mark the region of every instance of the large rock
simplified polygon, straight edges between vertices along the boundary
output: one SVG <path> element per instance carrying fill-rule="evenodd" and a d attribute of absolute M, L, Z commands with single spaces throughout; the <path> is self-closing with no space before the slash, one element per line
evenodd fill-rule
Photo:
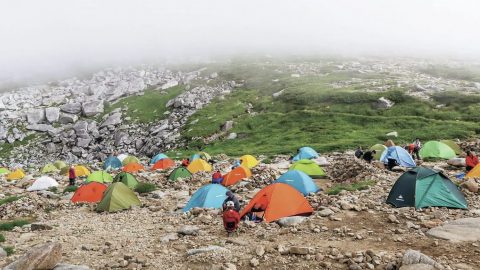
<path fill-rule="evenodd" d="M 28 111 L 27 110 L 26 117 L 27 115 L 27 120 L 29 124 L 36 124 L 45 121 L 45 110 L 43 109 L 32 109 Z"/>
<path fill-rule="evenodd" d="M 68 103 L 61 106 L 60 109 L 63 112 L 73 114 L 77 114 L 81 113 L 82 109 L 82 107 L 81 103 L 80 103 L 74 102 L 76 103 Z"/>
<path fill-rule="evenodd" d="M 218 253 L 219 252 L 230 252 L 229 250 L 223 247 L 213 245 L 211 246 L 206 247 L 202 248 L 192 249 L 187 250 L 187 256 L 190 256 L 203 253 L 212 252 Z"/>
<path fill-rule="evenodd" d="M 45 132 L 52 131 L 52 132 L 56 129 L 52 126 L 47 124 L 31 124 L 26 126 L 26 129 L 31 130 L 42 132 Z"/>
<path fill-rule="evenodd" d="M 3 269 L 4 270 L 25 270 L 48 269 L 54 269 L 62 257 L 61 244 L 57 242 L 42 244 L 36 246 L 27 252 L 25 255 Z"/>
<path fill-rule="evenodd" d="M 290 217 L 287 217 L 279 219 L 277 222 L 280 226 L 285 227 L 298 225 L 306 220 L 306 217 L 300 216 L 294 216 Z"/>
<path fill-rule="evenodd" d="M 60 114 L 60 109 L 55 107 L 50 107 L 45 109 L 46 120 L 51 123 L 57 122 L 59 120 Z"/>
<path fill-rule="evenodd" d="M 374 107 L 378 109 L 386 109 L 391 108 L 394 104 L 394 102 L 387 99 L 383 97 L 381 97 L 374 103 Z"/>
<path fill-rule="evenodd" d="M 477 193 L 479 191 L 479 187 L 477 183 L 472 179 L 470 179 L 462 183 L 461 184 L 460 186 L 465 188 L 469 190 L 470 192 Z"/>
<path fill-rule="evenodd" d="M 88 266 L 84 265 L 77 265 L 63 264 L 59 264 L 52 270 L 90 270 L 90 268 Z"/>
<path fill-rule="evenodd" d="M 66 113 L 61 113 L 59 118 L 59 122 L 62 124 L 65 124 L 74 123 L 78 121 L 78 116 L 74 114 Z"/>
<path fill-rule="evenodd" d="M 2 126 L 0 126 L 0 140 L 2 140 L 6 138 L 8 133 L 8 130 Z"/>
<path fill-rule="evenodd" d="M 179 83 L 179 82 L 175 80 L 172 80 L 162 85 L 161 88 L 162 90 L 166 90 L 167 89 L 178 85 Z"/>
<path fill-rule="evenodd" d="M 122 118 L 121 120 L 122 113 L 118 112 L 113 114 L 112 114 L 108 116 L 106 120 L 102 123 L 100 127 L 110 126 L 114 126 L 122 123 Z"/>
<path fill-rule="evenodd" d="M 402 265 L 406 265 L 425 264 L 430 265 L 436 268 L 440 269 L 444 269 L 444 267 L 436 262 L 428 256 L 418 251 L 409 249 L 405 253 L 402 259 Z"/>
<path fill-rule="evenodd" d="M 96 115 L 100 113 L 103 113 L 104 109 L 104 101 L 102 100 L 97 100 L 95 101 L 94 101 L 83 103 L 82 107 L 83 115 L 87 117 L 95 116 Z"/>
<path fill-rule="evenodd" d="M 75 134 L 79 137 L 84 138 L 88 138 L 88 123 L 85 121 L 78 121 L 73 127 L 74 131 L 75 129 Z"/>
<path fill-rule="evenodd" d="M 6 257 L 7 257 L 8 254 L 7 253 L 1 246 L 0 248 L 0 260 L 2 260 Z"/>
<path fill-rule="evenodd" d="M 197 235 L 199 233 L 200 229 L 199 227 L 190 225 L 184 225 L 184 226 L 180 228 L 177 232 L 178 234 L 183 235 Z"/>
<path fill-rule="evenodd" d="M 480 241 L 480 218 L 463 218 L 448 222 L 447 222 L 440 226 L 430 229 L 427 233 L 429 236 L 454 242 L 469 242 Z"/>
<path fill-rule="evenodd" d="M 466 165 L 466 163 L 465 158 L 453 158 L 447 161 L 448 166 L 449 165 L 457 167 L 465 167 Z"/>
<path fill-rule="evenodd" d="M 233 128 L 233 126 L 234 122 L 230 120 L 228 121 L 226 121 L 221 128 L 221 130 L 225 132 L 228 131 Z"/>
<path fill-rule="evenodd" d="M 126 143 L 129 139 L 128 133 L 121 131 L 114 133 L 114 142 L 115 146 L 119 146 Z"/>
<path fill-rule="evenodd" d="M 88 146 L 92 140 L 89 136 L 88 138 L 78 138 L 77 140 L 77 144 L 75 144 L 79 147 L 84 148 Z"/>
<path fill-rule="evenodd" d="M 434 266 L 426 264 L 410 264 L 412 265 L 407 265 L 401 266 L 399 270 L 435 270 L 438 269 L 434 267 Z"/>

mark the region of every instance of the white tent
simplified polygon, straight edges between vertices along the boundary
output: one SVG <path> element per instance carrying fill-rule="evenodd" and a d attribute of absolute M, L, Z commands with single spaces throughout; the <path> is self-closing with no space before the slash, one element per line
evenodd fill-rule
<path fill-rule="evenodd" d="M 124 159 L 128 157 L 128 155 L 126 154 L 121 154 L 116 157 L 119 159 L 122 163 Z"/>
<path fill-rule="evenodd" d="M 28 188 L 27 187 L 27 191 L 33 191 L 46 190 L 52 187 L 56 187 L 59 185 L 57 181 L 54 179 L 50 177 L 46 176 L 43 176 L 39 178 Z"/>

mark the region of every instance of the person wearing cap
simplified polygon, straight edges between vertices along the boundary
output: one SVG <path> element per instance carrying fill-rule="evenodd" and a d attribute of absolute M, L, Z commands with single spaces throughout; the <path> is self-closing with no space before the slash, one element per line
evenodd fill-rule
<path fill-rule="evenodd" d="M 240 203 L 238 199 L 231 191 L 227 191 L 226 194 L 227 198 L 224 201 L 222 205 L 224 211 L 226 208 L 226 204 L 230 201 L 234 203 L 234 210 L 238 212 L 240 211 Z"/>
<path fill-rule="evenodd" d="M 228 234 L 235 232 L 237 228 L 240 221 L 240 216 L 238 212 L 234 209 L 235 205 L 233 201 L 230 201 L 226 202 L 225 207 L 226 207 L 223 213 L 223 219 L 224 227 L 227 231 Z"/>

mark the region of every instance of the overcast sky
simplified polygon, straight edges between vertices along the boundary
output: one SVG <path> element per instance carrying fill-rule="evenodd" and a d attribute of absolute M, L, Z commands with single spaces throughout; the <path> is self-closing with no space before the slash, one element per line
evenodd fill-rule
<path fill-rule="evenodd" d="M 59 74 L 81 68 L 142 62 L 166 59 L 193 59 L 206 56 L 251 53 L 268 53 L 363 54 L 472 57 L 480 58 L 480 1 L 476 0 L 265 0 L 67 0 L 0 0 L 0 81 L 10 78 L 21 78 L 40 75 Z"/>

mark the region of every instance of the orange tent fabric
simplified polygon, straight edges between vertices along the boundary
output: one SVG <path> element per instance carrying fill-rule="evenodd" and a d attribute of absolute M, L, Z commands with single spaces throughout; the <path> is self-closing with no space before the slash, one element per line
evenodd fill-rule
<path fill-rule="evenodd" d="M 123 167 L 123 171 L 126 172 L 132 173 L 140 171 L 145 169 L 144 166 L 138 163 L 129 163 Z"/>
<path fill-rule="evenodd" d="M 246 208 L 242 210 L 240 215 L 243 216 L 250 212 L 252 208 L 260 206 L 264 209 L 264 221 L 269 222 L 274 221 L 284 217 L 299 215 L 309 215 L 314 211 L 310 204 L 301 193 L 289 185 L 282 183 L 276 183 L 270 185 L 259 191 L 249 203 Z"/>
<path fill-rule="evenodd" d="M 158 161 L 153 165 L 152 170 L 162 170 L 167 169 L 171 167 L 175 166 L 175 162 L 172 159 L 166 158 Z"/>
<path fill-rule="evenodd" d="M 252 175 L 250 169 L 247 168 L 242 166 L 239 166 L 234 169 L 225 175 L 223 177 L 222 185 L 226 186 L 230 186 L 235 184 L 239 182 L 241 179 L 250 177 Z"/>
<path fill-rule="evenodd" d="M 96 182 L 91 182 L 91 183 L 84 185 L 77 189 L 72 198 L 71 197 L 71 202 L 75 203 L 82 202 L 95 203 L 100 202 L 103 196 L 104 191 L 107 189 L 107 186 L 103 184 Z"/>

